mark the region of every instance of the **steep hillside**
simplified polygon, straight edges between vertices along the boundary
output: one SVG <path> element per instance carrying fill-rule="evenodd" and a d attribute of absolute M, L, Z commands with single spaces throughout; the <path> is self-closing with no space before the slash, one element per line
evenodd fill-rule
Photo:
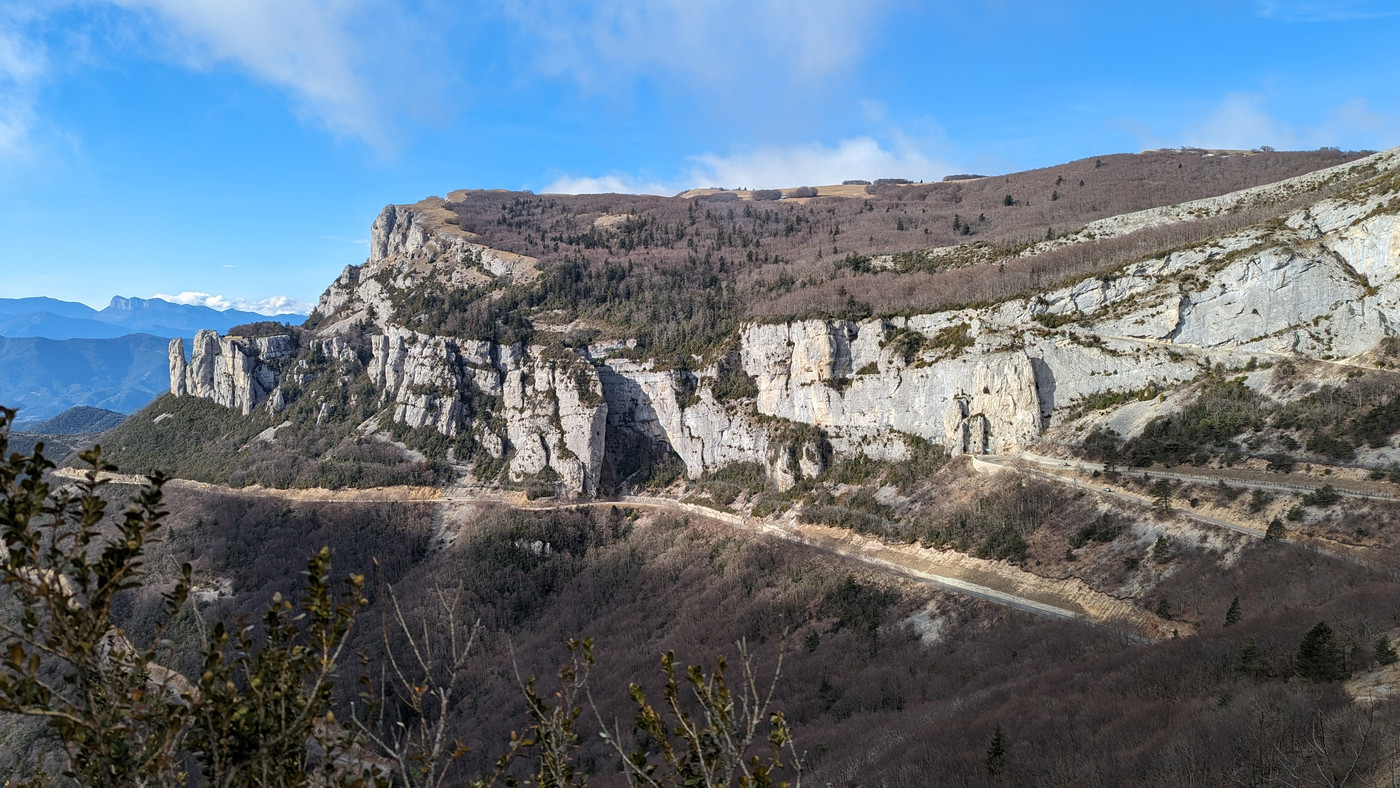
<path fill-rule="evenodd" d="M 1264 353 L 1323 359 L 1368 351 L 1384 338 L 1400 296 L 1395 277 L 1396 154 L 1389 151 L 1270 185 L 1068 226 L 1057 238 L 1002 248 L 980 243 L 878 255 L 868 241 L 835 260 L 822 249 L 899 216 L 923 215 L 918 197 L 962 184 L 880 186 L 872 197 L 720 207 L 697 200 L 598 196 L 572 200 L 480 192 L 385 209 L 373 226 L 370 261 L 344 271 L 302 330 L 256 323 L 227 338 L 202 331 L 190 359 L 172 344 L 171 391 L 210 400 L 248 415 L 247 430 L 275 446 L 280 423 L 322 447 L 375 439 L 484 481 L 585 495 L 684 476 L 695 479 L 734 463 L 756 463 L 779 490 L 820 474 L 836 460 L 903 461 L 934 448 L 951 454 L 1016 451 L 1059 423 L 1134 392 L 1163 391 L 1197 378 L 1205 368 L 1241 366 Z M 1099 171 L 1132 165 L 1183 173 L 1219 158 L 1181 152 L 1074 165 Z M 799 296 L 822 317 L 792 321 L 771 313 Z M 498 248 L 511 238 L 541 247 L 540 257 Z M 819 308 L 831 287 L 846 301 Z M 283 450 L 304 454 L 290 438 Z"/>
<path fill-rule="evenodd" d="M 1395 628 L 1396 587 L 1365 566 L 1281 544 L 1234 544 L 1227 567 L 1183 536 L 1163 561 L 1142 555 L 1166 581 L 1155 594 L 1170 608 L 1162 622 L 1194 633 L 1145 647 L 1119 633 L 994 606 L 837 558 L 819 549 L 737 532 L 712 519 L 655 514 L 625 504 L 529 511 L 421 497 L 416 501 L 326 500 L 175 484 L 167 492 L 172 521 L 147 563 L 157 582 L 123 600 L 118 620 L 138 643 L 152 638 L 164 590 L 185 561 L 193 563 L 198 611 L 205 622 L 257 613 L 275 592 L 294 599 L 306 554 L 330 544 L 338 573 L 363 573 L 373 602 L 360 614 L 348 651 L 367 654 L 373 679 L 388 647 L 409 652 L 391 617 L 401 609 L 413 635 L 444 649 L 448 609 L 459 623 L 480 621 L 473 657 L 462 669 L 448 735 L 471 749 L 455 762 L 448 783 L 461 784 L 485 770 L 529 722 L 518 676 L 539 676 L 539 690 L 552 692 L 568 638 L 595 637 L 597 662 L 588 673 L 589 705 L 579 720 L 575 763 L 593 785 L 623 785 L 598 734 L 602 725 L 626 727 L 636 711 L 627 697 L 631 682 L 656 698 L 664 685 L 658 657 L 672 650 L 682 665 L 714 666 L 714 654 L 729 657 L 731 683 L 741 674 L 736 642 L 746 642 L 765 688 L 780 650 L 785 654 L 772 701 L 795 727 L 805 780 L 817 784 L 1044 784 L 1044 774 L 1063 775 L 1084 786 L 1263 783 L 1282 770 L 1353 769 L 1368 775 L 1383 772 L 1394 742 L 1395 709 L 1352 704 L 1339 687 L 1303 681 L 1292 664 L 1300 642 L 1316 621 L 1332 621 L 1354 670 L 1376 665 L 1375 638 Z M 34 753 L 37 730 L 9 726 L 0 742 L 0 772 L 14 774 Z M 165 631 L 170 666 L 189 674 L 200 669 L 192 620 Z M 350 719 L 360 664 L 349 659 L 338 692 L 337 719 Z M 995 780 L 986 771 L 987 745 L 1000 726 L 1010 753 Z M 388 724 L 413 718 L 391 703 Z M 1081 547 L 1083 563 L 1103 544 Z"/>

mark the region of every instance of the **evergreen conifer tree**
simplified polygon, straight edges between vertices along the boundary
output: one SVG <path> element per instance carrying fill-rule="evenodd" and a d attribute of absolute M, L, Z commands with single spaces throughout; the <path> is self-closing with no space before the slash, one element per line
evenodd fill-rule
<path fill-rule="evenodd" d="M 1006 748 L 1005 735 L 1001 725 L 997 724 L 995 728 L 987 750 L 985 762 L 987 772 L 989 776 L 996 776 L 1000 774 L 1005 763 L 1005 752 Z"/>
<path fill-rule="evenodd" d="M 1378 663 L 1382 665 L 1390 665 L 1400 660 L 1400 656 L 1389 640 L 1388 636 L 1383 635 L 1376 641 L 1375 648 L 1375 657 Z"/>
<path fill-rule="evenodd" d="M 1261 679 L 1267 676 L 1271 668 L 1269 661 L 1265 657 L 1255 638 L 1250 638 L 1247 642 L 1241 645 L 1238 652 L 1235 669 L 1237 673 L 1248 675 Z"/>
<path fill-rule="evenodd" d="M 1286 530 L 1281 518 L 1275 517 L 1269 524 L 1265 533 L 1264 540 L 1267 542 L 1284 540 L 1286 534 Z"/>
<path fill-rule="evenodd" d="M 1227 627 L 1239 622 L 1242 616 L 1239 597 L 1235 596 L 1226 614 L 1224 623 Z"/>
<path fill-rule="evenodd" d="M 1349 673 L 1346 668 L 1344 651 L 1331 627 L 1325 622 L 1319 622 L 1305 635 L 1300 643 L 1294 662 L 1295 669 L 1299 676 L 1305 680 L 1316 683 L 1332 682 L 1345 679 Z"/>
<path fill-rule="evenodd" d="M 1154 544 L 1152 555 L 1154 562 L 1160 564 L 1164 564 L 1171 560 L 1171 553 L 1170 542 L 1164 534 L 1158 538 Z"/>
<path fill-rule="evenodd" d="M 1112 439 L 1105 444 L 1102 457 L 1104 472 L 1110 478 L 1116 478 L 1118 470 L 1119 454 L 1119 450 L 1116 439 Z"/>
<path fill-rule="evenodd" d="M 1171 490 L 1169 482 L 1165 479 L 1158 479 L 1154 484 L 1152 488 L 1153 502 L 1153 509 L 1161 514 L 1170 513 L 1172 509 L 1171 504 Z"/>

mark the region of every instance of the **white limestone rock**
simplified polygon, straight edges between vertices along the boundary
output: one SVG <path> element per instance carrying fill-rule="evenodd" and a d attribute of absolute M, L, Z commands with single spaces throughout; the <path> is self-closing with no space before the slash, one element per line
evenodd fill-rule
<path fill-rule="evenodd" d="M 174 340 L 169 346 L 172 393 L 205 398 L 248 415 L 279 385 L 279 371 L 266 362 L 292 358 L 297 350 L 296 339 L 289 334 L 251 339 L 236 337 L 221 337 L 213 330 L 201 330 L 195 335 L 191 360 L 186 365 L 182 341 Z M 176 375 L 183 367 L 183 385 L 176 380 Z"/>
<path fill-rule="evenodd" d="M 969 450 L 961 428 L 945 423 L 954 402 L 961 402 L 961 418 L 981 417 L 977 429 L 985 429 L 986 438 L 975 443 L 995 452 L 1011 450 L 1038 434 L 1043 423 L 1033 368 L 1025 352 L 971 352 L 939 360 L 937 351 L 911 365 L 861 337 L 883 333 L 885 322 L 869 321 L 856 325 L 808 321 L 790 325 L 754 325 L 744 329 L 741 346 L 745 371 L 758 381 L 757 411 L 762 414 L 821 427 L 848 443 L 894 431 L 913 435 L 942 444 L 955 453 Z M 922 316 L 905 324 L 912 329 L 933 332 L 954 323 L 946 316 Z M 838 371 L 860 364 L 856 371 L 875 363 L 877 374 L 853 374 L 836 387 L 827 384 Z"/>
<path fill-rule="evenodd" d="M 183 339 L 176 338 L 171 340 L 168 347 L 170 386 L 171 393 L 178 397 L 187 395 L 186 375 L 187 365 L 184 350 Z"/>

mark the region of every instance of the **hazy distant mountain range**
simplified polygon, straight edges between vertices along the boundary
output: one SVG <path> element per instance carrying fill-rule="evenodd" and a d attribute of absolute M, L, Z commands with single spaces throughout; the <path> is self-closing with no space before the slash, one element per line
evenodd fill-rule
<path fill-rule="evenodd" d="M 168 389 L 167 346 L 171 337 L 189 337 L 202 328 L 224 331 L 239 324 L 271 319 L 258 313 L 236 310 L 219 311 L 208 307 L 178 304 L 158 299 L 114 297 L 101 311 L 84 304 L 43 297 L 0 299 L 0 405 L 21 408 L 21 420 L 46 419 L 80 404 L 127 413 L 138 409 Z M 301 322 L 299 315 L 283 317 Z"/>
<path fill-rule="evenodd" d="M 86 406 L 75 406 L 51 418 L 18 422 L 9 437 L 8 451 L 26 454 L 33 451 L 36 443 L 42 442 L 45 446 L 45 453 L 50 459 L 61 460 L 70 453 L 92 446 L 98 434 L 121 424 L 127 417 L 125 413 Z"/>
<path fill-rule="evenodd" d="M 51 339 L 90 338 L 109 338 L 139 333 L 168 337 L 191 336 L 201 328 L 223 330 L 243 323 L 267 320 L 267 316 L 239 310 L 219 311 L 208 307 L 178 304 L 156 299 L 114 297 L 106 308 L 98 311 L 84 304 L 43 297 L 12 299 L 0 299 L 0 337 L 41 337 Z"/>

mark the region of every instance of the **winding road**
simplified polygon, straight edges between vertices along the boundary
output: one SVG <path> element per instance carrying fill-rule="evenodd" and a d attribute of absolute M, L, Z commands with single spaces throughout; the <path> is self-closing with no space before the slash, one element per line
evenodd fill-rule
<path fill-rule="evenodd" d="M 1072 621 L 1115 633 L 1135 642 L 1149 642 L 1187 633 L 1192 629 L 1186 622 L 1166 622 L 1129 602 L 1094 590 L 1077 578 L 1056 579 L 1039 576 L 1004 562 L 979 559 L 952 551 L 888 543 L 843 529 L 796 522 L 794 518 L 768 520 L 727 512 L 663 497 L 627 495 L 613 500 L 558 501 L 552 500 L 526 501 L 521 494 L 475 488 L 384 487 L 361 490 L 290 490 L 254 487 L 238 489 L 174 478 L 166 483 L 167 488 L 308 502 L 420 502 L 454 506 L 497 505 L 533 511 L 620 506 L 668 512 L 713 522 L 727 527 L 799 544 L 903 579 L 1046 618 Z M 103 474 L 103 480 L 113 484 L 143 485 L 147 479 L 136 475 Z M 54 474 L 72 482 L 84 477 L 84 472 L 74 469 L 60 469 Z"/>

